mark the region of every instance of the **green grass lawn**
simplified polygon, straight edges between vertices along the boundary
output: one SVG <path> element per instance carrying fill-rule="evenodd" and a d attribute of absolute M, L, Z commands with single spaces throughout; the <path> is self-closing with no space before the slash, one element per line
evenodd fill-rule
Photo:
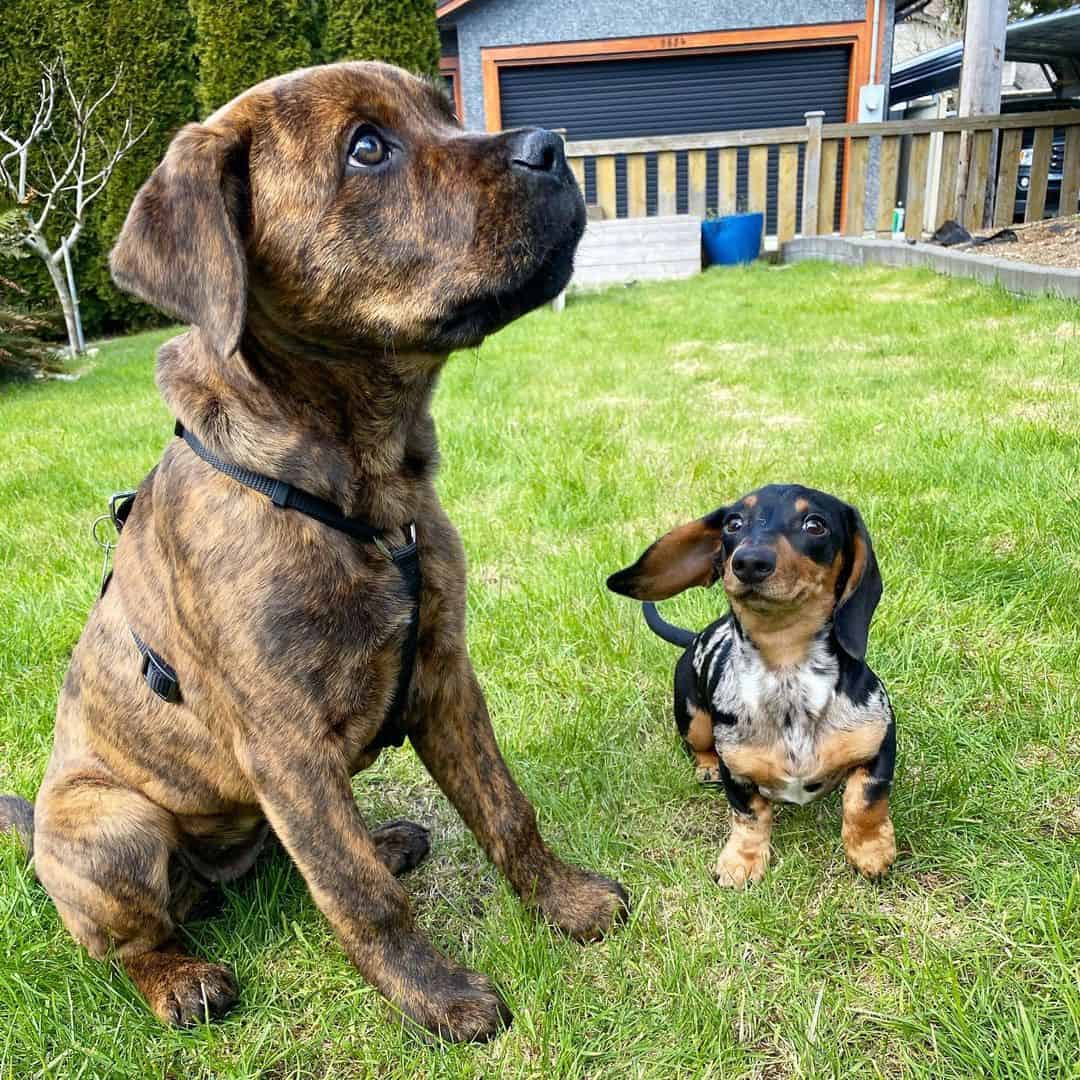
<path fill-rule="evenodd" d="M 470 553 L 470 642 L 504 751 L 560 853 L 623 880 L 635 903 L 630 923 L 604 944 L 582 947 L 563 939 L 522 910 L 408 749 L 388 752 L 354 784 L 368 821 L 409 815 L 433 827 L 432 858 L 405 880 L 422 924 L 442 949 L 491 975 L 517 1014 L 512 1030 L 486 1047 L 443 1047 L 422 1041 L 353 970 L 288 862 L 271 860 L 227 892 L 223 914 L 187 929 L 192 949 L 235 968 L 241 1001 L 224 1023 L 180 1034 L 160 1028 L 123 977 L 79 952 L 10 841 L 0 841 L 0 1077 L 801 1077 L 1080 1077 L 1080 309 L 1062 301 L 1021 299 L 927 273 L 806 266 L 710 272 L 694 280 L 572 298 L 563 315 L 541 310 L 449 364 L 435 404 L 445 462 L 438 486 Z M 844 865 L 837 796 L 780 812 L 768 878 L 746 895 L 718 890 L 709 874 L 729 821 L 723 794 L 696 786 L 669 717 L 674 650 L 649 634 L 635 604 L 607 593 L 602 582 L 666 529 L 768 481 L 797 481 L 832 492 L 860 506 L 874 538 L 887 590 L 872 630 L 869 660 L 888 685 L 898 715 L 900 752 L 893 805 L 900 857 L 883 884 L 867 884 Z M 100 555 L 88 532 L 111 491 L 138 482 L 170 436 L 170 420 L 152 385 L 152 358 L 164 332 L 106 344 L 83 379 L 0 390 L 0 790 L 33 796 L 48 757 L 56 690 L 98 585 Z M 665 606 L 670 618 L 698 628 L 721 610 L 722 593 L 697 591 Z"/>

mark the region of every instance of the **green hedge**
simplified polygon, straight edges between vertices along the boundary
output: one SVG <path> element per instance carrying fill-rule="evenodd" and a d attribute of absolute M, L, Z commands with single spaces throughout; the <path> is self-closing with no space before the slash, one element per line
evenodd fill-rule
<path fill-rule="evenodd" d="M 328 0 L 326 24 L 322 53 L 327 60 L 344 59 L 374 59 L 396 64 L 418 74 L 437 75 L 439 67 L 440 46 L 433 0 Z"/>
<path fill-rule="evenodd" d="M 56 52 L 54 16 L 55 0 L 4 0 L 0 16 L 0 122 L 6 130 L 18 135 L 28 129 L 37 103 L 42 61 L 54 57 Z M 52 287 L 45 269 L 36 257 L 14 260 L 0 257 L 0 274 L 10 283 L 0 289 L 0 303 L 18 297 L 18 303 L 28 302 L 55 303 Z"/>
<path fill-rule="evenodd" d="M 243 0 L 189 0 L 196 30 L 196 51 L 199 72 L 198 97 L 201 113 L 205 116 L 252 85 L 266 78 L 312 64 L 316 55 L 316 34 L 321 22 L 319 6 L 311 0 L 266 0 L 260 4 Z"/>
<path fill-rule="evenodd" d="M 146 135 L 119 166 L 108 188 L 89 209 L 86 227 L 73 253 L 86 335 L 118 332 L 160 320 L 157 314 L 118 291 L 110 281 L 106 259 L 136 191 L 163 154 L 174 132 L 186 122 L 207 114 L 259 80 L 320 61 L 351 58 L 382 59 L 421 73 L 437 73 L 439 49 L 434 0 L 269 0 L 258 4 L 243 0 L 0 0 L 0 100 L 4 127 L 24 131 L 34 112 L 42 63 L 52 62 L 62 52 L 77 83 L 98 94 L 120 73 L 118 93 L 99 114 L 101 134 L 110 145 L 118 137 L 130 108 L 136 130 L 149 125 Z M 37 257 L 15 261 L 0 257 L 0 273 L 26 291 L 31 304 L 53 306 L 54 298 L 48 277 Z M 61 108 L 54 125 L 60 139 L 69 135 Z"/>

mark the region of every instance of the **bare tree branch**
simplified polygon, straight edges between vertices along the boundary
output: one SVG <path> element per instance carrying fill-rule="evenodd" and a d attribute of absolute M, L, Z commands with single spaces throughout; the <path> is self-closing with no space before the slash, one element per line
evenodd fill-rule
<path fill-rule="evenodd" d="M 123 71 L 118 68 L 110 85 L 94 98 L 88 90 L 77 88 L 61 55 L 53 64 L 44 66 L 39 87 L 39 101 L 27 133 L 22 137 L 0 126 L 0 142 L 9 148 L 0 154 L 0 186 L 26 211 L 21 226 L 20 242 L 44 260 L 63 308 L 73 355 L 82 349 L 81 327 L 69 256 L 83 229 L 87 208 L 105 189 L 120 162 L 147 133 L 150 123 L 135 134 L 133 116 L 130 111 L 121 130 L 110 143 L 94 128 L 99 110 L 117 93 Z M 59 89 L 67 103 L 68 123 L 73 137 L 63 142 L 53 128 Z M 48 239 L 47 228 L 51 214 L 62 206 L 70 223 L 55 245 Z M 27 176 L 30 148 L 36 147 L 49 183 L 31 184 Z"/>

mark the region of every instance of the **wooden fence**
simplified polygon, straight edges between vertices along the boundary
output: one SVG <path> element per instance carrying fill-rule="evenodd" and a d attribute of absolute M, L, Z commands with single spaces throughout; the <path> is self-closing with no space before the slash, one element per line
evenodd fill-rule
<path fill-rule="evenodd" d="M 771 232 L 782 242 L 796 236 L 841 232 L 848 235 L 889 231 L 895 204 L 904 201 L 906 237 L 916 239 L 952 217 L 971 230 L 990 224 L 999 227 L 1013 222 L 1017 204 L 1017 182 L 1024 131 L 1031 131 L 1031 162 L 1024 220 L 1038 220 L 1044 216 L 1049 174 L 1062 173 L 1058 214 L 1076 213 L 1080 190 L 1080 109 L 1036 113 L 854 124 L 824 124 L 822 112 L 808 112 L 803 126 L 690 135 L 567 142 L 566 153 L 575 175 L 608 217 L 642 217 L 652 214 L 729 214 L 741 210 L 768 212 Z M 876 198 L 871 206 L 871 160 L 877 158 Z M 1063 131 L 1064 152 L 1055 146 L 1055 129 Z"/>

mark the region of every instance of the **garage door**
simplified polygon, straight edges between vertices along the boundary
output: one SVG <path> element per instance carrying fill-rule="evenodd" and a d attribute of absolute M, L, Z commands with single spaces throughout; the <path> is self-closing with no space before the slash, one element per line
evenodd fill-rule
<path fill-rule="evenodd" d="M 824 109 L 826 123 L 843 122 L 846 117 L 851 46 L 828 46 L 503 67 L 499 72 L 503 128 L 535 125 L 566 130 L 571 140 L 683 134 L 803 124 L 806 110 Z M 776 149 L 770 152 L 767 232 L 775 231 L 775 191 L 778 166 Z M 686 153 L 678 154 L 678 210 L 687 211 Z M 626 213 L 625 161 L 617 161 L 616 174 L 620 213 Z M 738 198 L 746 199 L 747 152 L 739 152 Z M 655 158 L 647 163 L 650 213 L 655 213 Z M 708 154 L 707 190 L 715 191 L 716 151 Z M 586 170 L 587 197 L 595 199 L 594 174 L 590 164 Z"/>

